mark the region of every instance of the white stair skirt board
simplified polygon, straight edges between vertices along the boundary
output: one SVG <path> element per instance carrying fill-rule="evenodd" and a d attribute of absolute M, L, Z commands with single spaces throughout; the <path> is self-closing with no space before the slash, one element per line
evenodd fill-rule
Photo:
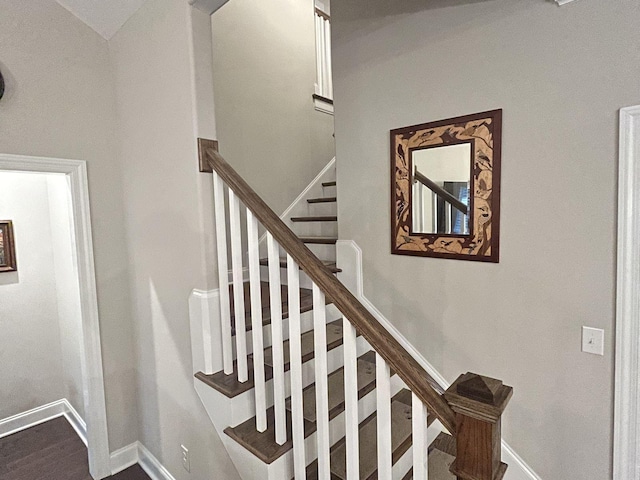
<path fill-rule="evenodd" d="M 0 421 L 0 438 L 8 436 L 38 425 L 59 417 L 64 416 L 74 429 L 85 445 L 87 445 L 87 438 L 86 423 L 80 416 L 67 399 L 62 399 L 1 420 Z"/>
<path fill-rule="evenodd" d="M 334 157 L 318 174 L 280 216 L 280 219 L 291 229 L 293 225 L 289 217 L 300 216 L 305 216 L 310 214 L 306 200 L 312 198 L 318 198 L 324 196 L 322 184 L 324 182 L 335 180 L 335 170 L 336 158 Z M 266 233 L 260 237 L 260 245 L 265 244 Z"/>
<path fill-rule="evenodd" d="M 136 464 L 140 464 L 141 467 L 152 480 L 176 480 L 172 475 L 143 444 L 139 442 L 135 442 L 112 453 L 110 461 L 112 476 Z"/>
<path fill-rule="evenodd" d="M 614 456 L 613 477 L 617 480 L 640 480 L 640 384 L 640 326 L 637 321 L 640 317 L 640 250 L 639 246 L 640 230 L 640 222 L 638 218 L 640 211 L 640 141 L 640 106 L 621 109 L 620 116 L 619 173 L 617 279 L 615 393 L 614 434 Z"/>
<path fill-rule="evenodd" d="M 448 388 L 450 384 L 416 349 L 400 332 L 364 295 L 363 286 L 362 251 L 354 241 L 348 240 L 339 240 L 336 246 L 337 254 L 337 266 L 343 270 L 337 276 L 342 282 L 370 312 L 378 321 L 425 370 L 444 388 Z M 503 480 L 541 480 L 531 467 L 502 439 L 502 461 L 510 465 Z M 430 438 L 436 438 L 430 434 Z M 441 427 L 441 431 L 446 431 Z"/>

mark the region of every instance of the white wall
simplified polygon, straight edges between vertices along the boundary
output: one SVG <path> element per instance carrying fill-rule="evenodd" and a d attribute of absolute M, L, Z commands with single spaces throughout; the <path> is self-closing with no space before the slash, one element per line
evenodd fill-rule
<path fill-rule="evenodd" d="M 57 3 L 50 0 L 31 0 L 27 2 L 0 0 L 0 64 L 8 88 L 0 104 L 0 152 L 7 153 L 86 160 L 88 164 L 89 185 L 105 378 L 110 447 L 115 450 L 136 440 L 137 413 L 132 322 L 130 307 L 127 247 L 125 242 L 121 166 L 114 149 L 115 121 L 115 105 L 110 60 L 106 41 Z"/>
<path fill-rule="evenodd" d="M 429 2 L 356 0 L 332 4 L 340 237 L 354 240 L 364 249 L 365 294 L 450 381 L 467 370 L 500 378 L 516 389 L 504 421 L 505 440 L 545 479 L 611 479 L 614 294 L 618 109 L 640 102 L 640 4 L 634 0 L 607 1 L 581 0 L 559 8 L 555 2 L 516 0 Z M 501 258 L 497 265 L 461 261 L 389 255 L 389 129 L 503 107 Z M 605 328 L 605 357 L 580 353 L 581 325 Z"/>
<path fill-rule="evenodd" d="M 71 254 L 71 239 L 69 227 L 69 198 L 63 194 L 68 192 L 65 176 L 0 172 L 0 218 L 13 221 L 18 265 L 18 271 L 0 274 L 0 361 L 0 418 L 5 418 L 64 398 L 68 399 L 80 415 L 84 415 L 83 385 L 81 372 L 82 350 L 81 319 L 79 315 L 79 298 L 77 294 L 77 275 L 73 270 L 74 260 Z"/>
<path fill-rule="evenodd" d="M 5 418 L 65 397 L 59 326 L 58 322 L 56 291 L 46 177 L 0 172 L 0 217 L 4 220 L 13 220 L 14 226 L 18 271 L 0 274 L 0 371 L 0 418 Z"/>
<path fill-rule="evenodd" d="M 85 418 L 83 370 L 85 355 L 83 341 L 83 331 L 80 294 L 78 279 L 77 260 L 75 253 L 75 240 L 72 231 L 72 215 L 70 190 L 67 177 L 63 175 L 48 174 L 47 179 L 48 202 L 49 208 L 49 218 L 51 225 L 51 239 L 56 287 L 57 315 L 59 326 L 64 379 L 63 380 L 66 390 L 65 397 L 82 417 Z"/>
<path fill-rule="evenodd" d="M 299 194 L 334 156 L 333 116 L 315 110 L 312 96 L 315 92 L 316 68 L 313 0 L 232 0 L 212 15 L 215 107 L 220 152 L 268 204 L 275 212 L 283 212 Z"/>
<path fill-rule="evenodd" d="M 193 91 L 206 77 L 206 65 L 195 80 L 189 54 L 208 57 L 201 60 L 211 69 L 211 36 L 209 15 L 188 8 L 187 2 L 172 0 L 154 0 L 146 3 L 109 42 L 110 54 L 115 76 L 119 130 L 118 150 L 124 166 L 124 184 L 132 305 L 136 329 L 137 356 L 135 366 L 138 381 L 139 439 L 177 479 L 237 478 L 237 474 L 193 387 L 191 348 L 187 300 L 193 288 L 211 288 L 216 266 L 209 256 L 212 251 L 212 226 L 205 221 L 212 218 L 211 175 L 199 174 L 196 150 L 196 136 L 215 136 L 212 122 L 213 104 L 207 112 L 196 111 L 195 106 L 203 108 L 203 98 Z M 185 445 L 190 451 L 191 473 L 187 474 L 182 465 L 180 445 Z"/>

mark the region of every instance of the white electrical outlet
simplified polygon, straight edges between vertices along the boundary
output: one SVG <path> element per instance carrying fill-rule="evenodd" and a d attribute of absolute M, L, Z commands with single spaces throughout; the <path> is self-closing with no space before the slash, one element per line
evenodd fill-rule
<path fill-rule="evenodd" d="M 598 355 L 604 355 L 604 330 L 602 329 L 595 328 L 583 326 L 582 331 L 582 352 Z"/>
<path fill-rule="evenodd" d="M 189 450 L 183 445 L 181 445 L 182 461 L 183 466 L 186 471 L 190 473 L 190 459 Z"/>

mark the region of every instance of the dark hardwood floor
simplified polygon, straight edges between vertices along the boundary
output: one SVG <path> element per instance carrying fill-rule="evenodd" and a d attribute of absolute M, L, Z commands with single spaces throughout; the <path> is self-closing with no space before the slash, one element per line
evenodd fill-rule
<path fill-rule="evenodd" d="M 64 416 L 50 421 L 4 438 L 0 439 L 0 480 L 92 480 L 89 473 L 86 448 Z M 140 466 L 136 465 L 108 479 L 112 480 L 150 480 Z"/>

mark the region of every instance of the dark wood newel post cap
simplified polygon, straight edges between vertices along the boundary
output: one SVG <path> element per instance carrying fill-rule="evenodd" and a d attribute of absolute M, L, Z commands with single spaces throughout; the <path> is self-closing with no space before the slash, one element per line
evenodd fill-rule
<path fill-rule="evenodd" d="M 496 423 L 500 418 L 513 394 L 512 387 L 504 385 L 502 381 L 468 372 L 459 377 L 443 395 L 454 412 L 491 423 Z"/>
<path fill-rule="evenodd" d="M 460 480 L 502 480 L 508 466 L 501 462 L 501 417 L 513 393 L 512 387 L 504 385 L 502 381 L 468 372 L 460 376 L 443 395 L 456 415 L 456 432 L 457 456 L 449 470 Z"/>

